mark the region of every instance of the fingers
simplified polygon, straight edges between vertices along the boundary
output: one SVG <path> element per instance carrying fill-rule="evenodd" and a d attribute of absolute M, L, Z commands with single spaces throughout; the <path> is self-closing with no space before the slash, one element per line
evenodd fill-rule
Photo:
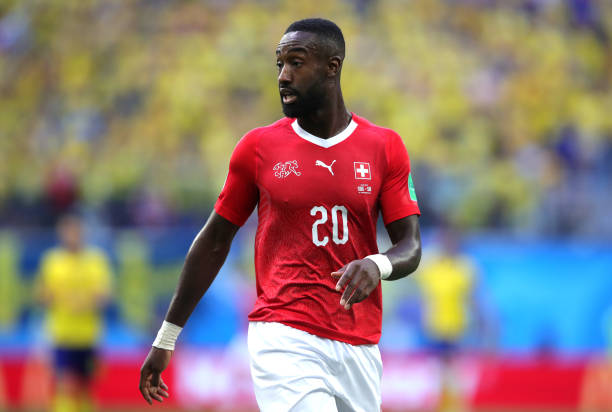
<path fill-rule="evenodd" d="M 156 388 L 160 386 L 160 381 L 161 379 L 160 372 L 153 371 L 151 375 L 151 385 Z"/>
<path fill-rule="evenodd" d="M 163 402 L 163 393 L 168 394 L 165 390 L 161 388 L 161 376 L 160 372 L 154 371 L 151 375 L 151 381 L 150 379 L 151 384 L 149 388 L 149 393 L 152 399 L 156 400 L 159 402 Z"/>
<path fill-rule="evenodd" d="M 160 375 L 160 388 L 158 389 L 158 393 L 160 393 L 163 397 L 168 398 L 169 396 L 168 390 L 168 386 L 164 383 Z"/>
<path fill-rule="evenodd" d="M 141 371 L 141 373 L 139 385 L 139 389 L 143 397 L 147 403 L 152 404 L 152 399 L 149 393 L 150 377 L 150 375 L 147 369 L 143 368 Z"/>
<path fill-rule="evenodd" d="M 348 265 L 344 265 L 344 266 L 336 271 L 332 272 L 331 275 L 332 277 L 336 278 L 340 278 L 345 271 Z M 339 290 L 338 287 L 337 290 Z"/>
<path fill-rule="evenodd" d="M 361 282 L 361 277 L 359 273 L 355 273 L 357 274 L 353 275 L 350 281 L 346 287 L 344 291 L 340 300 L 340 305 L 343 306 L 347 310 L 349 310 L 352 302 L 350 300 L 355 294 L 359 294 L 357 288 Z"/>
<path fill-rule="evenodd" d="M 365 262 L 362 260 L 352 262 L 337 271 L 332 273 L 332 277 L 340 276 L 336 286 L 336 290 L 340 291 L 344 288 L 340 301 L 340 305 L 349 310 L 354 303 L 358 303 L 365 299 L 376 287 L 380 280 L 380 276 L 377 267 L 369 261 Z"/>
<path fill-rule="evenodd" d="M 360 281 L 359 271 L 356 266 L 352 262 L 337 271 L 342 274 L 339 280 L 336 285 L 336 290 L 340 291 L 345 288 L 340 301 L 340 305 L 344 307 L 346 310 L 350 310 L 350 304 L 347 304 L 347 302 L 353 293 L 355 289 L 358 285 Z"/>
<path fill-rule="evenodd" d="M 151 405 L 153 404 L 153 400 L 160 402 L 169 397 L 168 387 L 162 380 L 159 372 L 152 372 L 147 368 L 142 368 L 139 389 L 144 399 Z"/>
<path fill-rule="evenodd" d="M 358 303 L 364 300 L 368 295 L 370 291 L 364 291 L 364 284 L 368 281 L 364 278 L 356 287 L 352 295 L 347 298 L 345 304 L 345 309 L 349 310 L 353 304 Z"/>
<path fill-rule="evenodd" d="M 150 397 L 159 402 L 163 402 L 163 397 L 162 393 L 168 393 L 158 387 L 151 387 L 150 390 Z M 164 396 L 167 397 L 169 396 Z"/>
<path fill-rule="evenodd" d="M 344 266 L 336 272 L 332 272 L 332 277 L 340 277 L 336 285 L 336 291 L 342 290 L 347 283 L 351 280 L 353 269 L 352 271 L 352 266 L 349 262 L 349 264 Z"/>

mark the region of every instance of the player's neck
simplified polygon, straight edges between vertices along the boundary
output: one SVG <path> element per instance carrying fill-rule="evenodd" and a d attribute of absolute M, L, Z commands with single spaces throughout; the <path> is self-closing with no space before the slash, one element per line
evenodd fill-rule
<path fill-rule="evenodd" d="M 345 106 L 341 93 L 339 93 L 336 98 L 327 99 L 325 104 L 319 109 L 310 115 L 298 118 L 298 122 L 301 128 L 313 135 L 325 139 L 332 137 L 340 133 L 349 125 L 352 116 Z"/>
<path fill-rule="evenodd" d="M 74 255 L 78 254 L 82 251 L 82 247 L 80 246 L 64 246 L 65 250 L 71 254 L 75 254 Z"/>

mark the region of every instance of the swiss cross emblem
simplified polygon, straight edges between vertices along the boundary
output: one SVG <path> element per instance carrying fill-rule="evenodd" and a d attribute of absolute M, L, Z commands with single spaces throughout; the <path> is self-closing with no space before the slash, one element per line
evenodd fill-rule
<path fill-rule="evenodd" d="M 282 179 L 287 177 L 293 173 L 297 176 L 301 176 L 301 172 L 297 170 L 298 164 L 296 160 L 281 162 L 276 163 L 273 168 L 274 174 L 276 177 Z"/>
<path fill-rule="evenodd" d="M 370 166 L 368 162 L 354 162 L 355 179 L 367 180 L 371 180 L 371 173 Z"/>

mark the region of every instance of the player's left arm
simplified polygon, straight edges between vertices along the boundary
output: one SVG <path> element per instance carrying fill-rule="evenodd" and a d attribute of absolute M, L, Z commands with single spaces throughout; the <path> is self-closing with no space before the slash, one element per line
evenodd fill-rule
<path fill-rule="evenodd" d="M 395 280 L 403 278 L 414 272 L 417 268 L 421 259 L 421 242 L 418 215 L 411 215 L 388 224 L 386 228 L 393 245 L 385 254 L 392 264 L 392 274 L 385 280 Z"/>
<path fill-rule="evenodd" d="M 384 280 L 395 280 L 405 277 L 416 270 L 421 258 L 421 244 L 419 224 L 417 215 L 411 215 L 389 223 L 386 228 L 393 245 L 384 255 L 383 259 L 387 259 L 391 266 L 391 272 Z M 381 279 L 381 270 L 376 262 L 368 257 L 358 260 L 352 261 L 337 271 L 332 273 L 332 277 L 339 278 L 336 287 L 337 291 L 344 290 L 339 303 L 348 311 L 353 304 L 363 301 L 378 285 Z"/>

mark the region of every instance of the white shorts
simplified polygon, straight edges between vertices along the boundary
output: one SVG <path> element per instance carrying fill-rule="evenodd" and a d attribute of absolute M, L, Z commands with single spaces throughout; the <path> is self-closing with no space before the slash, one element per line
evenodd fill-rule
<path fill-rule="evenodd" d="M 311 334 L 279 323 L 269 322 L 250 322 L 248 333 L 248 345 L 250 356 L 250 367 L 258 406 L 262 412 L 360 412 L 371 412 L 380 411 L 381 398 L 380 393 L 380 386 L 382 374 L 382 363 L 379 350 L 377 345 L 353 345 L 334 340 L 321 338 Z"/>

